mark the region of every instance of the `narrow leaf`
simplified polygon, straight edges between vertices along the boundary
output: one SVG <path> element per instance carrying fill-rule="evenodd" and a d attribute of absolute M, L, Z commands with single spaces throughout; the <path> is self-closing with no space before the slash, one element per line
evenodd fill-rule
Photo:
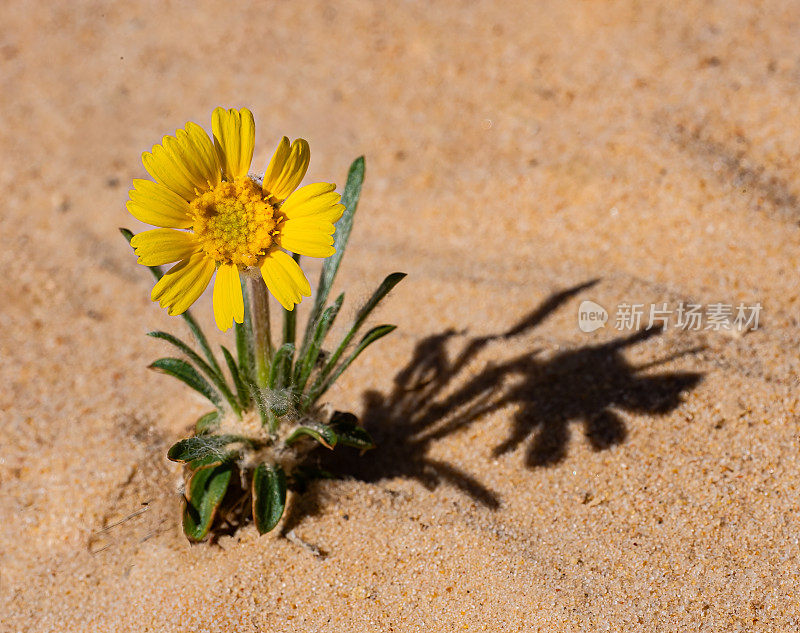
<path fill-rule="evenodd" d="M 242 290 L 244 307 L 244 318 L 242 324 L 234 323 L 238 363 L 242 377 L 248 381 L 253 380 L 255 372 L 253 352 L 252 327 L 252 317 L 251 313 L 249 291 L 246 281 L 240 277 L 240 282 Z"/>
<path fill-rule="evenodd" d="M 387 276 L 370 298 L 358 312 L 354 321 L 350 329 L 334 352 L 323 370 L 321 377 L 324 380 L 329 372 L 330 372 L 353 338 L 370 314 L 384 297 L 407 275 L 404 273 L 396 272 Z"/>
<path fill-rule="evenodd" d="M 307 349 L 298 356 L 298 359 L 295 383 L 295 389 L 298 394 L 302 393 L 313 370 L 317 362 L 324 340 L 341 308 L 344 298 L 344 292 L 338 296 L 333 305 L 328 307 L 324 312 L 317 325 L 315 331 L 314 336 Z"/>
<path fill-rule="evenodd" d="M 330 423 L 331 428 L 335 431 L 338 437 L 339 444 L 356 448 L 362 451 L 366 451 L 375 447 L 372 437 L 364 428 L 359 425 L 356 416 L 350 413 L 336 411 L 332 417 Z"/>
<path fill-rule="evenodd" d="M 361 194 L 361 190 L 365 174 L 365 158 L 361 156 L 351 163 L 341 201 L 345 208 L 342 216 L 336 224 L 334 239 L 335 254 L 325 260 L 320 277 L 314 304 L 309 318 L 304 337 L 304 341 L 308 340 L 311 336 L 317 320 L 327 302 L 328 297 L 346 248 L 352 228 L 354 217 Z"/>
<path fill-rule="evenodd" d="M 268 426 L 272 433 L 275 429 L 273 428 L 274 416 L 271 410 L 267 404 L 266 400 L 263 395 L 261 388 L 256 385 L 254 381 L 249 383 L 251 397 L 256 405 L 256 406 L 262 426 Z"/>
<path fill-rule="evenodd" d="M 255 470 L 252 483 L 252 510 L 255 523 L 260 534 L 264 534 L 272 530 L 278 523 L 284 511 L 286 499 L 286 477 L 282 467 L 276 464 L 269 464 L 262 463 Z"/>
<path fill-rule="evenodd" d="M 163 358 L 156 361 L 149 366 L 150 368 L 172 376 L 180 380 L 210 400 L 218 409 L 222 409 L 222 401 L 220 396 L 202 376 L 187 362 L 183 360 L 175 358 Z"/>
<path fill-rule="evenodd" d="M 189 359 L 197 365 L 199 369 L 205 373 L 210 378 L 221 378 L 221 375 L 217 374 L 190 346 L 182 341 L 178 338 L 166 332 L 160 331 L 152 331 L 147 333 L 148 336 L 167 341 L 183 352 Z"/>
<path fill-rule="evenodd" d="M 206 536 L 212 524 L 216 512 L 224 497 L 231 479 L 232 469 L 230 465 L 213 465 L 196 470 L 188 485 L 185 496 L 185 504 L 183 516 L 183 530 L 187 537 L 194 541 L 200 541 Z"/>
<path fill-rule="evenodd" d="M 188 309 L 180 315 L 184 320 L 195 338 L 210 364 L 218 374 L 222 374 L 221 369 L 215 356 L 201 328 Z"/>
<path fill-rule="evenodd" d="M 215 467 L 221 465 L 230 461 L 230 458 L 225 457 L 224 459 L 214 454 L 209 454 L 207 455 L 187 462 L 190 468 L 193 473 L 201 469 L 213 466 Z"/>
<path fill-rule="evenodd" d="M 161 331 L 152 331 L 147 334 L 152 337 L 167 341 L 176 347 L 186 355 L 201 371 L 207 375 L 219 392 L 227 401 L 233 410 L 237 415 L 241 415 L 241 409 L 239 405 L 221 373 L 219 373 L 207 364 L 198 354 L 182 341 L 176 337 L 168 333 Z"/>
<path fill-rule="evenodd" d="M 239 403 L 243 409 L 247 408 L 251 400 L 251 394 L 240 373 L 240 370 L 230 351 L 225 346 L 221 346 L 225 360 L 233 381 L 237 394 Z"/>
<path fill-rule="evenodd" d="M 237 453 L 236 449 L 225 448 L 237 443 L 246 444 L 251 443 L 245 438 L 234 435 L 213 435 L 209 436 L 197 436 L 184 439 L 176 443 L 169 449 L 167 456 L 171 461 L 182 462 L 187 462 L 212 456 L 221 462 L 225 461 L 225 456 L 231 453 Z"/>
<path fill-rule="evenodd" d="M 219 422 L 219 411 L 212 411 L 200 417 L 195 424 L 195 431 L 196 435 L 203 435 L 212 431 L 215 430 Z"/>
<path fill-rule="evenodd" d="M 273 358 L 272 362 L 267 386 L 271 389 L 278 389 L 285 385 L 285 371 L 286 367 L 285 362 L 287 358 L 290 358 L 294 351 L 294 344 L 290 343 L 286 343 L 280 347 Z"/>
<path fill-rule="evenodd" d="M 291 352 L 284 356 L 282 360 L 283 365 L 280 369 L 281 382 L 279 387 L 290 385 L 293 368 L 296 337 L 297 309 L 289 310 L 283 309 L 283 345 L 292 344 Z M 298 264 L 302 256 L 296 253 L 292 257 Z"/>
<path fill-rule="evenodd" d="M 395 325 L 380 325 L 367 332 L 349 356 L 323 381 L 318 380 L 319 386 L 316 382 L 309 395 L 309 401 L 304 404 L 306 408 L 314 403 L 321 395 L 325 393 L 338 378 L 350 365 L 368 346 L 396 329 Z"/>
<path fill-rule="evenodd" d="M 290 446 L 304 436 L 311 437 L 327 448 L 333 449 L 337 443 L 338 438 L 336 433 L 329 425 L 319 424 L 310 424 L 297 427 L 285 440 L 285 444 Z"/>

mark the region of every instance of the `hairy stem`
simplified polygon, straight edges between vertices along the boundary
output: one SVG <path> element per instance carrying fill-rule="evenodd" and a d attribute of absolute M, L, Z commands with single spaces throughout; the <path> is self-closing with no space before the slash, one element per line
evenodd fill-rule
<path fill-rule="evenodd" d="M 262 279 L 254 276 L 250 278 L 250 300 L 252 320 L 254 353 L 255 357 L 255 380 L 259 387 L 263 388 L 267 386 L 270 370 L 270 365 L 273 354 L 270 327 L 270 321 L 268 297 L 266 285 Z"/>

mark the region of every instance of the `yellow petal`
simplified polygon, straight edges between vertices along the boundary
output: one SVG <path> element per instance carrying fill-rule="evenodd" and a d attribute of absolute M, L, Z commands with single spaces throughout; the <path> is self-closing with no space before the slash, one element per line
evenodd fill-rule
<path fill-rule="evenodd" d="M 185 171 L 197 191 L 204 192 L 219 184 L 221 180 L 221 168 L 218 155 L 211 140 L 203 128 L 192 122 L 188 122 L 184 129 L 177 130 L 175 137 L 165 137 L 163 141 L 164 147 L 171 152 L 176 163 Z"/>
<path fill-rule="evenodd" d="M 293 310 L 294 304 L 299 304 L 304 296 L 311 296 L 311 290 L 310 285 L 302 270 L 292 257 L 280 250 L 272 250 L 265 258 L 261 266 L 261 273 L 269 290 L 286 310 Z"/>
<path fill-rule="evenodd" d="M 277 243 L 280 247 L 295 253 L 312 257 L 324 258 L 334 254 L 336 250 L 333 246 L 334 240 L 332 236 L 334 229 L 333 225 L 324 220 L 317 220 L 315 217 L 292 220 L 288 220 L 281 224 L 279 233 L 275 236 Z"/>
<path fill-rule="evenodd" d="M 173 191 L 189 202 L 196 197 L 196 191 L 204 192 L 219 183 L 221 179 L 219 160 L 211 140 L 201 127 L 189 121 L 184 129 L 176 130 L 176 137 L 166 136 L 162 139 L 162 145 L 155 145 L 150 153 L 144 152 L 142 159 L 145 167 L 155 180 Z"/>
<path fill-rule="evenodd" d="M 266 193 L 268 183 L 273 184 L 283 168 L 290 154 L 290 143 L 288 138 L 284 136 L 279 143 L 265 172 L 263 182 L 263 186 Z"/>
<path fill-rule="evenodd" d="M 341 197 L 335 190 L 336 185 L 327 183 L 315 183 L 303 187 L 293 192 L 287 199 L 281 207 L 281 211 L 287 218 L 292 219 L 314 216 L 323 218 L 329 222 L 335 222 L 340 219 L 344 210 L 344 205 L 339 204 Z"/>
<path fill-rule="evenodd" d="M 214 142 L 225 176 L 230 180 L 248 175 L 254 150 L 255 134 L 255 127 L 254 118 L 251 112 L 245 108 L 238 110 L 218 107 L 214 111 L 212 118 L 212 127 Z"/>
<path fill-rule="evenodd" d="M 151 299 L 160 303 L 161 307 L 168 307 L 168 313 L 172 316 L 185 312 L 200 296 L 206 288 L 214 273 L 215 263 L 202 252 L 197 252 L 182 260 L 168 271 L 155 285 L 151 294 Z"/>
<path fill-rule="evenodd" d="M 291 234 L 297 236 L 303 236 L 307 234 L 314 234 L 321 233 L 327 236 L 332 236 L 335 231 L 335 226 L 325 218 L 320 216 L 312 216 L 295 219 L 285 220 L 279 224 L 279 234 Z"/>
<path fill-rule="evenodd" d="M 310 159 L 310 150 L 307 142 L 302 139 L 297 139 L 289 146 L 288 137 L 283 137 L 276 150 L 266 170 L 263 182 L 263 189 L 265 194 L 279 201 L 285 200 L 299 185 L 306 173 Z"/>
<path fill-rule="evenodd" d="M 193 234 L 166 228 L 160 228 L 136 234 L 130 242 L 138 257 L 138 263 L 150 266 L 157 266 L 175 262 L 188 257 L 200 247 Z"/>
<path fill-rule="evenodd" d="M 185 172 L 175 161 L 174 156 L 160 145 L 154 145 L 151 152 L 145 152 L 142 156 L 142 161 L 146 169 L 157 182 L 180 196 L 187 201 L 193 200 L 196 196 L 193 184 Z"/>
<path fill-rule="evenodd" d="M 213 291 L 213 306 L 215 319 L 219 329 L 226 332 L 231 326 L 234 319 L 238 324 L 243 322 L 244 309 L 243 300 L 238 268 L 234 265 L 224 264 L 218 268 Z"/>
<path fill-rule="evenodd" d="M 136 219 L 151 225 L 168 228 L 187 228 L 192 225 L 192 221 L 188 215 L 189 206 L 183 198 L 164 186 L 153 181 L 135 178 L 133 182 L 135 189 L 129 191 L 130 199 L 126 206 L 128 210 Z"/>

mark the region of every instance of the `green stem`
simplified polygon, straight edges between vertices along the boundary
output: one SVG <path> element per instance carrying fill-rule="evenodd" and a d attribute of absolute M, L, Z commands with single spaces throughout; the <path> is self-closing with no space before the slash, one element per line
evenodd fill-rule
<path fill-rule="evenodd" d="M 256 373 L 255 378 L 257 385 L 262 388 L 267 386 L 273 352 L 270 329 L 269 303 L 266 285 L 262 279 L 255 277 L 250 277 L 250 299 L 253 334 L 252 338 L 254 347 Z"/>

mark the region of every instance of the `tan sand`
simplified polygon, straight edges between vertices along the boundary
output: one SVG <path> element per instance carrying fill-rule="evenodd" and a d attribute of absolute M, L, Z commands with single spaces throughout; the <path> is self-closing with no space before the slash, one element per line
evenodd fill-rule
<path fill-rule="evenodd" d="M 0 13 L 2 128 L 0 290 L 0 628 L 4 631 L 800 631 L 798 404 L 800 276 L 800 74 L 797 3 L 500 2 L 308 3 L 103 3 L 6 3 Z M 213 106 L 250 106 L 258 120 L 256 166 L 263 165 L 281 134 L 310 139 L 313 159 L 308 181 L 334 178 L 342 185 L 350 159 L 365 153 L 369 175 L 341 280 L 353 305 L 390 270 L 409 273 L 377 317 L 401 328 L 356 364 L 330 396 L 335 405 L 361 414 L 382 443 L 378 451 L 338 464 L 358 477 L 318 483 L 294 504 L 282 532 L 259 538 L 252 525 L 211 545 L 190 546 L 178 531 L 180 469 L 163 455 L 206 408 L 183 387 L 144 368 L 164 349 L 143 334 L 150 329 L 182 330 L 148 299 L 151 281 L 115 230 L 122 224 L 141 229 L 123 210 L 131 178 L 144 176 L 138 154 L 189 119 L 208 126 Z M 613 310 L 619 302 L 762 303 L 761 328 L 744 336 L 677 330 L 635 340 L 610 326 L 587 335 L 577 329 L 577 305 L 588 298 Z M 423 391 L 409 391 L 408 364 L 433 381 Z M 451 377 L 446 366 L 471 344 L 473 352 Z M 542 311 L 506 338 L 480 339 L 509 330 L 543 305 Z M 194 312 L 212 328 L 210 301 L 205 296 Z M 483 398 L 505 396 L 505 406 L 481 412 Z M 597 285 L 556 296 L 597 278 Z"/>

